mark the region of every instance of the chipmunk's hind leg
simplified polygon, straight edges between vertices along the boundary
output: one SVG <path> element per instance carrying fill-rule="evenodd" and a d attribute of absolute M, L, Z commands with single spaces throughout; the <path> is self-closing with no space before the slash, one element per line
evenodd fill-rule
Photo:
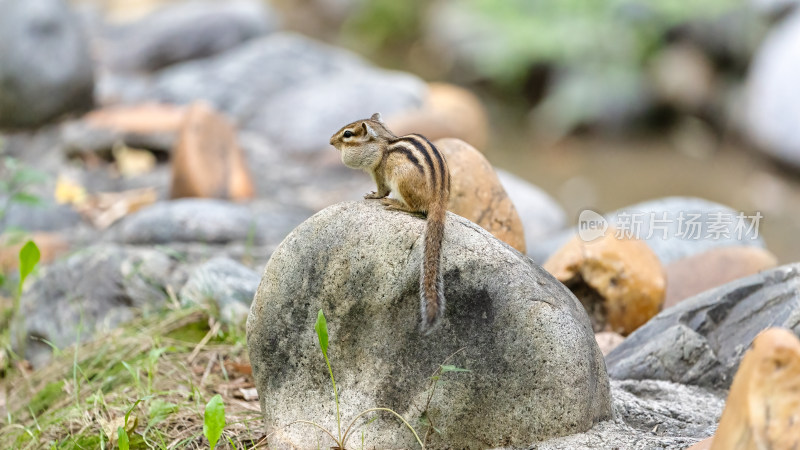
<path fill-rule="evenodd" d="M 385 206 L 387 210 L 399 211 L 409 213 L 416 216 L 425 218 L 425 214 L 422 213 L 411 208 L 404 203 L 400 200 L 392 198 L 384 198 L 380 199 L 381 203 Z"/>

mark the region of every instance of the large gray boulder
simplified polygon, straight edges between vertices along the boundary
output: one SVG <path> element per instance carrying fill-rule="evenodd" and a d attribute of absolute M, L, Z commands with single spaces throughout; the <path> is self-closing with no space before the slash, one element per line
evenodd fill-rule
<path fill-rule="evenodd" d="M 94 75 L 88 45 L 79 22 L 64 0 L 0 0 L 0 128 L 13 128 L 38 126 L 66 112 L 88 108 L 93 102 Z"/>
<path fill-rule="evenodd" d="M 729 283 L 686 300 L 662 312 L 634 332 L 606 357 L 609 375 L 616 379 L 662 379 L 687 384 L 728 389 L 744 353 L 758 333 L 769 327 L 785 327 L 800 337 L 800 263 L 780 267 Z"/>
<path fill-rule="evenodd" d="M 547 272 L 475 224 L 448 213 L 443 250 L 444 293 L 448 303 L 441 325 L 429 335 L 421 335 L 418 291 L 424 221 L 408 214 L 388 211 L 375 201 L 344 202 L 323 210 L 296 228 L 271 256 L 247 318 L 247 334 L 250 358 L 268 433 L 274 431 L 270 444 L 281 449 L 292 445 L 303 448 L 332 445 L 329 437 L 305 425 L 284 426 L 296 420 L 313 420 L 335 431 L 335 408 L 326 368 L 313 327 L 320 309 L 326 313 L 330 335 L 329 355 L 340 392 L 342 419 L 345 424 L 367 407 L 390 407 L 425 434 L 420 419 L 427 403 L 431 378 L 441 363 L 471 369 L 471 373 L 445 374 L 430 403 L 427 416 L 441 433 L 431 432 L 427 448 L 484 448 L 505 445 L 526 446 L 538 440 L 581 432 L 611 415 L 611 401 L 605 367 L 587 316 L 577 299 Z M 417 445 L 411 433 L 388 415 L 364 427 L 367 448 L 411 448 Z"/>

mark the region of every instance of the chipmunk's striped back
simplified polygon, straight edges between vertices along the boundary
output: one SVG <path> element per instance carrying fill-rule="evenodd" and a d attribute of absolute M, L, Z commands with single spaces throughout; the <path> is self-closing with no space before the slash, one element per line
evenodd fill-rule
<path fill-rule="evenodd" d="M 450 182 L 450 178 L 449 171 L 444 158 L 438 150 L 428 139 L 421 135 L 417 134 L 410 134 L 390 141 L 385 156 L 393 154 L 401 154 L 419 171 L 424 175 L 430 189 L 439 192 L 446 191 L 446 196 L 449 200 Z"/>
<path fill-rule="evenodd" d="M 422 135 L 414 134 L 398 137 L 389 131 L 377 113 L 370 119 L 354 122 L 344 127 L 331 137 L 331 144 L 341 151 L 343 162 L 350 167 L 362 169 L 370 173 L 376 182 L 378 191 L 364 196 L 369 199 L 379 199 L 389 209 L 427 215 L 420 283 L 420 294 L 423 331 L 428 332 L 435 326 L 443 315 L 445 300 L 443 295 L 442 276 L 440 268 L 441 251 L 447 208 L 450 192 L 450 175 L 445 158 L 431 142 Z M 394 192 L 398 199 L 387 198 L 390 192 Z"/>

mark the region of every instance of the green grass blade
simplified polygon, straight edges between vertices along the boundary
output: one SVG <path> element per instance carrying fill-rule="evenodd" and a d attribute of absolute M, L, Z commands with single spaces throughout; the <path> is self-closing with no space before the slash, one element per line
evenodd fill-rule
<path fill-rule="evenodd" d="M 315 330 L 318 336 L 320 342 L 320 346 L 324 354 L 327 355 L 328 345 L 328 332 L 326 319 L 324 315 L 322 310 L 319 310 L 317 320 L 315 326 Z"/>
<path fill-rule="evenodd" d="M 443 374 L 449 372 L 471 372 L 471 370 L 457 367 L 458 366 L 448 365 L 441 365 L 441 373 Z"/>

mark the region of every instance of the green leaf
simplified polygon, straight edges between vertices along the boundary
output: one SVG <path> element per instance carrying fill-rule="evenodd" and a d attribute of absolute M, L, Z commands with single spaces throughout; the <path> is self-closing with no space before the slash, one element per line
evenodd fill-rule
<path fill-rule="evenodd" d="M 441 373 L 443 374 L 449 372 L 471 372 L 471 370 L 457 367 L 458 366 L 448 365 L 441 365 Z"/>
<path fill-rule="evenodd" d="M 205 408 L 204 415 L 204 420 L 203 433 L 209 441 L 210 447 L 211 449 L 215 448 L 225 426 L 225 411 L 223 401 L 220 395 L 218 394 L 210 399 Z"/>
<path fill-rule="evenodd" d="M 47 180 L 47 176 L 45 173 L 38 170 L 20 166 L 19 164 L 15 164 L 14 169 L 10 169 L 13 173 L 11 184 L 17 186 L 36 184 L 40 184 Z"/>
<path fill-rule="evenodd" d="M 162 421 L 172 414 L 178 411 L 178 405 L 159 399 L 155 399 L 150 402 L 148 413 L 149 419 L 148 426 L 154 425 Z"/>
<path fill-rule="evenodd" d="M 128 434 L 123 427 L 118 427 L 117 431 L 118 435 L 118 442 L 119 450 L 129 450 L 130 447 Z"/>
<path fill-rule="evenodd" d="M 37 206 L 42 204 L 41 200 L 38 196 L 31 194 L 23 192 L 18 192 L 13 195 L 10 200 L 12 202 L 23 204 L 33 205 Z"/>
<path fill-rule="evenodd" d="M 328 332 L 326 319 L 324 315 L 322 310 L 319 310 L 318 317 L 316 322 L 315 329 L 319 339 L 321 348 L 323 353 L 327 356 L 328 342 Z"/>
<path fill-rule="evenodd" d="M 19 267 L 20 273 L 19 288 L 19 292 L 22 292 L 22 287 L 26 278 L 33 270 L 36 265 L 39 261 L 41 256 L 39 249 L 34 242 L 29 240 L 21 249 L 19 255 Z"/>
<path fill-rule="evenodd" d="M 1 289 L 4 285 L 6 281 L 6 278 L 4 274 L 2 273 L 0 273 L 0 287 Z"/>
<path fill-rule="evenodd" d="M 429 420 L 427 416 L 427 411 L 423 411 L 419 418 L 418 419 L 419 424 L 423 427 L 431 426 Z"/>

